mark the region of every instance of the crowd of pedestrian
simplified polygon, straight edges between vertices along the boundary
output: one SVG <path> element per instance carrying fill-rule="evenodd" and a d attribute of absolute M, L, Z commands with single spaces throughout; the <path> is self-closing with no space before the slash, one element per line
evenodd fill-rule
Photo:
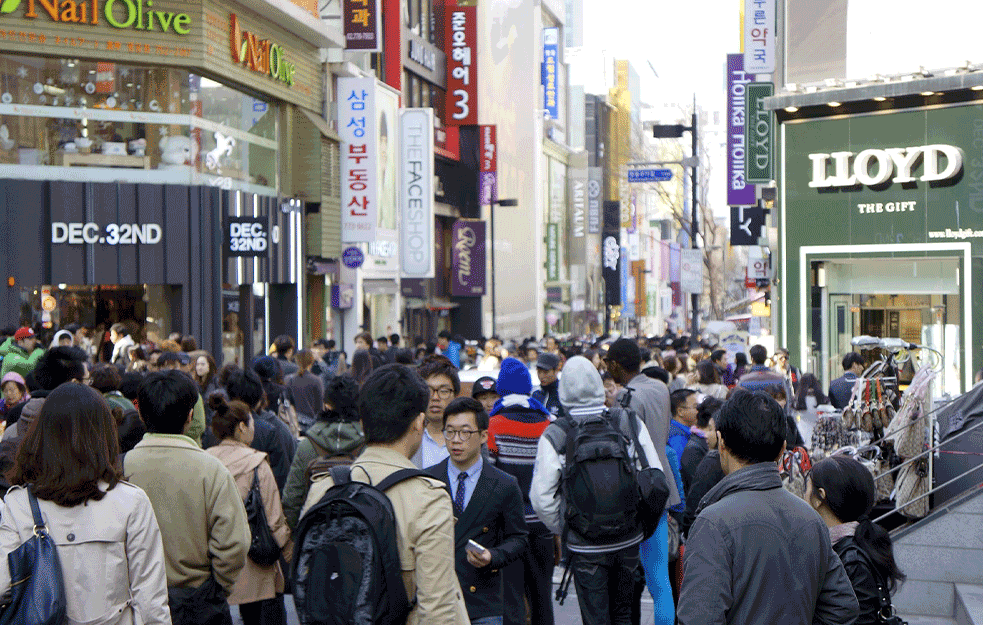
<path fill-rule="evenodd" d="M 481 350 L 449 332 L 402 347 L 400 336 L 357 335 L 350 359 L 331 339 L 304 346 L 283 335 L 245 366 L 218 363 L 189 336 L 175 336 L 152 346 L 138 341 L 126 324 L 113 324 L 109 345 L 92 350 L 78 333 L 59 331 L 45 350 L 31 328 L 17 329 L 3 344 L 0 465 L 5 496 L 0 507 L 0 556 L 11 554 L 34 533 L 33 499 L 59 552 L 69 622 L 229 625 L 234 605 L 246 625 L 285 623 L 290 590 L 302 623 L 320 622 L 318 614 L 351 614 L 354 622 L 498 625 L 553 624 L 555 600 L 564 600 L 572 582 L 584 625 L 636 625 L 646 590 L 654 603 L 654 623 L 871 623 L 903 575 L 895 563 L 888 534 L 868 518 L 876 498 L 870 472 L 853 458 L 834 456 L 814 464 L 801 497 L 784 488 L 778 465 L 785 451 L 804 444 L 794 414 L 828 401 L 814 377 L 800 374 L 782 350 L 772 355 L 754 345 L 747 369 L 714 346 L 691 347 L 687 337 L 623 338 L 576 345 L 529 341 L 506 345 L 496 338 L 480 341 Z M 463 361 L 486 373 L 464 390 L 460 374 Z M 14 584 L 6 567 L 0 567 L 0 595 Z M 839 402 L 848 379 L 831 387 L 828 399 Z M 558 565 L 564 576 L 555 597 L 553 573 Z M 843 359 L 846 376 L 857 374 L 854 359 Z"/>

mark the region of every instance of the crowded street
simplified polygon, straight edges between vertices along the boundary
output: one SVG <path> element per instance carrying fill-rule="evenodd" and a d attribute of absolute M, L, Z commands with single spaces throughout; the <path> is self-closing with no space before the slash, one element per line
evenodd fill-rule
<path fill-rule="evenodd" d="M 0 625 L 983 625 L 983 318 L 978 277 L 983 267 L 983 66 L 975 45 L 983 7 L 966 0 L 895 0 L 701 0 L 678 4 L 618 0 L 0 0 L 0 564 Z"/>

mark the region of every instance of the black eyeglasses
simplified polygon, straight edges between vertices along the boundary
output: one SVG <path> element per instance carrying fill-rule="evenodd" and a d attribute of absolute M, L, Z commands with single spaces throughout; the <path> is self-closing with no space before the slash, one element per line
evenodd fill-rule
<path fill-rule="evenodd" d="M 478 434 L 479 430 L 458 430 L 444 429 L 442 432 L 446 440 L 453 440 L 458 437 L 463 442 L 468 442 L 474 434 Z"/>

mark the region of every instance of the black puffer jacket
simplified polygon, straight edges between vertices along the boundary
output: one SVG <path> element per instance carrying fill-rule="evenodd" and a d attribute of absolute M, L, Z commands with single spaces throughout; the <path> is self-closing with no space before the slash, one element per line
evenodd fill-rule
<path fill-rule="evenodd" d="M 867 555 L 860 547 L 853 536 L 847 536 L 834 543 L 833 549 L 841 559 L 857 598 L 860 610 L 855 625 L 876 625 L 878 621 L 878 612 L 880 608 L 878 581 L 883 575 L 877 571 L 873 563 Z"/>

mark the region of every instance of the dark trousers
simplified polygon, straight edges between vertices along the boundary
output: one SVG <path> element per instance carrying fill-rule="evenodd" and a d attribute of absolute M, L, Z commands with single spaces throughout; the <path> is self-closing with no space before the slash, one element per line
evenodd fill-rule
<path fill-rule="evenodd" d="M 239 611 L 244 625 L 286 625 L 287 621 L 286 610 L 284 600 L 284 595 L 278 594 L 273 598 L 239 605 Z"/>
<path fill-rule="evenodd" d="M 631 621 L 634 590 L 638 577 L 640 562 L 638 546 L 612 553 L 593 555 L 577 553 L 572 554 L 572 567 L 582 618 L 583 625 L 630 625 Z"/>
<path fill-rule="evenodd" d="M 525 607 L 526 599 L 529 606 L 529 622 L 535 625 L 554 625 L 554 618 L 552 600 L 552 577 L 554 565 L 554 551 L 552 534 L 542 535 L 530 535 L 528 539 L 529 546 L 521 559 L 505 567 L 503 577 L 504 588 L 503 597 L 505 610 L 504 625 L 523 625 L 527 623 Z"/>

